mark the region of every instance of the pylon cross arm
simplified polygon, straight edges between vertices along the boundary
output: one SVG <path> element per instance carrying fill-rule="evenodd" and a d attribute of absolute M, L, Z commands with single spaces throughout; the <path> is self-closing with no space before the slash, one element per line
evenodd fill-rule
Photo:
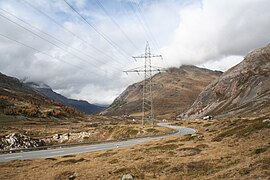
<path fill-rule="evenodd" d="M 149 118 L 146 117 L 149 117 L 152 121 L 153 125 L 154 123 L 154 114 L 153 107 L 152 88 L 152 73 L 155 72 L 161 72 L 165 71 L 165 69 L 160 67 L 152 66 L 151 62 L 151 58 L 156 58 L 158 57 L 162 59 L 162 55 L 157 55 L 151 54 L 150 49 L 148 42 L 147 43 L 145 50 L 145 53 L 141 55 L 132 57 L 136 60 L 140 58 L 142 59 L 143 57 L 144 61 L 144 66 L 133 69 L 128 70 L 124 71 L 125 73 L 132 72 L 140 73 L 144 73 L 143 92 L 143 96 L 142 94 L 143 99 L 142 108 L 142 123 L 144 126 L 144 120 Z"/>

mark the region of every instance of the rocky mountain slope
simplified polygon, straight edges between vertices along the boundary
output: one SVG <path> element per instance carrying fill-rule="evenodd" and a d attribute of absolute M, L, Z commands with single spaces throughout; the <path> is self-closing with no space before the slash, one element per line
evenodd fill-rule
<path fill-rule="evenodd" d="M 193 66 L 188 66 L 186 65 L 179 68 L 171 68 L 164 72 L 157 74 L 153 76 L 152 85 L 153 83 L 152 90 L 153 94 L 154 110 L 155 115 L 161 115 L 168 114 L 172 117 L 175 117 L 175 115 L 183 112 L 189 108 L 196 99 L 199 94 L 207 85 L 218 77 L 222 74 L 221 72 L 213 71 Z M 129 86 L 120 96 L 116 98 L 110 107 L 101 113 L 107 115 L 122 115 L 126 114 L 131 115 L 140 115 L 142 106 L 142 81 Z"/>
<path fill-rule="evenodd" d="M 30 117 L 43 117 L 41 118 L 50 117 L 75 117 L 82 116 L 82 113 L 70 107 L 66 106 L 47 98 L 34 89 L 20 82 L 18 79 L 4 75 L 4 74 L 0 73 L 0 114 L 25 116 Z"/>
<path fill-rule="evenodd" d="M 88 103 L 87 101 L 71 99 L 65 97 L 55 92 L 47 85 L 42 83 L 26 82 L 27 85 L 35 89 L 45 96 L 53 100 L 61 103 L 65 105 L 70 106 L 78 110 L 87 114 L 92 114 L 97 113 L 106 108 L 102 107 Z"/>
<path fill-rule="evenodd" d="M 179 117 L 192 119 L 195 118 L 200 118 L 206 115 L 228 116 L 257 115 L 270 112 L 270 44 L 265 47 L 258 49 L 251 52 L 246 56 L 242 62 L 225 72 L 222 76 L 212 83 L 202 92 L 192 106 L 186 113 Z"/>

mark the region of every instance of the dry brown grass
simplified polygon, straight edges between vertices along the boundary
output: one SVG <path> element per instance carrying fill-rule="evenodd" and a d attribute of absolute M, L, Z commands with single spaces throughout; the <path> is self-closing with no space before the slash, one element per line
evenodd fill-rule
<path fill-rule="evenodd" d="M 145 136 L 158 135 L 174 131 L 173 130 L 165 127 L 156 126 L 152 129 L 151 126 L 146 126 L 145 128 L 141 128 L 140 122 L 134 122 L 130 119 L 123 118 L 119 117 L 112 117 L 98 116 L 92 115 L 77 119 L 71 118 L 62 119 L 56 118 L 37 119 L 21 117 L 17 117 L 2 115 L 0 115 L 0 138 L 8 134 L 13 133 L 19 133 L 27 135 L 35 139 L 51 138 L 54 134 L 62 134 L 71 133 L 71 135 L 75 136 L 82 132 L 86 132 L 91 133 L 91 135 L 83 138 L 71 138 L 71 140 L 67 140 L 60 143 L 68 143 L 89 142 L 104 140 L 113 140 L 127 138 L 134 138 L 138 136 Z M 45 145 L 57 144 L 60 142 L 52 141 Z"/>
<path fill-rule="evenodd" d="M 138 179 L 173 179 L 177 180 L 182 179 L 266 179 L 270 178 L 270 140 L 269 136 L 270 124 L 266 122 L 262 124 L 262 119 L 222 119 L 224 120 L 183 122 L 183 125 L 195 128 L 199 130 L 198 136 L 184 135 L 186 136 L 175 136 L 163 139 L 156 140 L 139 145 L 127 148 L 123 148 L 84 154 L 53 158 L 15 161 L 4 163 L 0 163 L 0 179 L 31 179 L 66 179 L 72 174 L 77 173 L 77 179 L 120 179 L 122 175 L 127 173 L 131 174 Z M 237 126 L 239 130 L 234 130 Z"/>

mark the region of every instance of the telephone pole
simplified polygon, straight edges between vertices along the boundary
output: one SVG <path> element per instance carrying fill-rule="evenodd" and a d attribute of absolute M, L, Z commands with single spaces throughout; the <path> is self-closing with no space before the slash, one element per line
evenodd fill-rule
<path fill-rule="evenodd" d="M 144 73 L 143 89 L 143 93 L 142 98 L 143 96 L 142 109 L 142 125 L 146 124 L 145 123 L 145 121 L 152 121 L 152 122 L 154 126 L 154 114 L 153 105 L 152 86 L 152 73 L 155 72 L 159 72 L 164 71 L 164 69 L 159 67 L 152 66 L 151 58 L 161 58 L 162 60 L 162 55 L 155 55 L 151 54 L 149 43 L 147 42 L 145 49 L 145 53 L 144 54 L 139 56 L 133 57 L 135 60 L 140 59 L 144 59 L 144 66 L 129 70 L 123 71 L 127 73 L 129 72 Z"/>

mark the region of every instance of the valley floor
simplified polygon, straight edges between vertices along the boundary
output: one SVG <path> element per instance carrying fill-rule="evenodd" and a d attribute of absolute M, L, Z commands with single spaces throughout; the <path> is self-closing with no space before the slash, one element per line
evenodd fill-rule
<path fill-rule="evenodd" d="M 65 144 L 70 144 L 86 142 L 94 142 L 108 140 L 114 140 L 135 138 L 139 136 L 148 136 L 165 134 L 173 131 L 172 129 L 158 126 L 154 127 L 141 128 L 140 121 L 136 121 L 130 118 L 116 117 L 111 117 L 90 115 L 83 118 L 42 118 L 35 118 L 37 119 L 29 118 L 0 115 L 0 150 L 5 150 L 25 148 L 29 148 L 34 147 L 33 144 L 38 144 L 38 146 L 43 146 Z"/>
<path fill-rule="evenodd" d="M 194 135 L 177 136 L 156 140 L 139 145 L 127 148 L 121 148 L 117 149 L 77 155 L 71 155 L 54 158 L 40 159 L 22 160 L 0 163 L 0 179 L 34 179 L 67 179 L 71 177 L 77 179 L 120 179 L 124 174 L 129 174 L 138 179 L 211 179 L 268 179 L 270 176 L 270 123 L 269 117 L 262 117 L 260 118 L 245 118 L 227 119 L 207 121 L 185 121 L 177 124 L 197 129 L 198 133 Z"/>

